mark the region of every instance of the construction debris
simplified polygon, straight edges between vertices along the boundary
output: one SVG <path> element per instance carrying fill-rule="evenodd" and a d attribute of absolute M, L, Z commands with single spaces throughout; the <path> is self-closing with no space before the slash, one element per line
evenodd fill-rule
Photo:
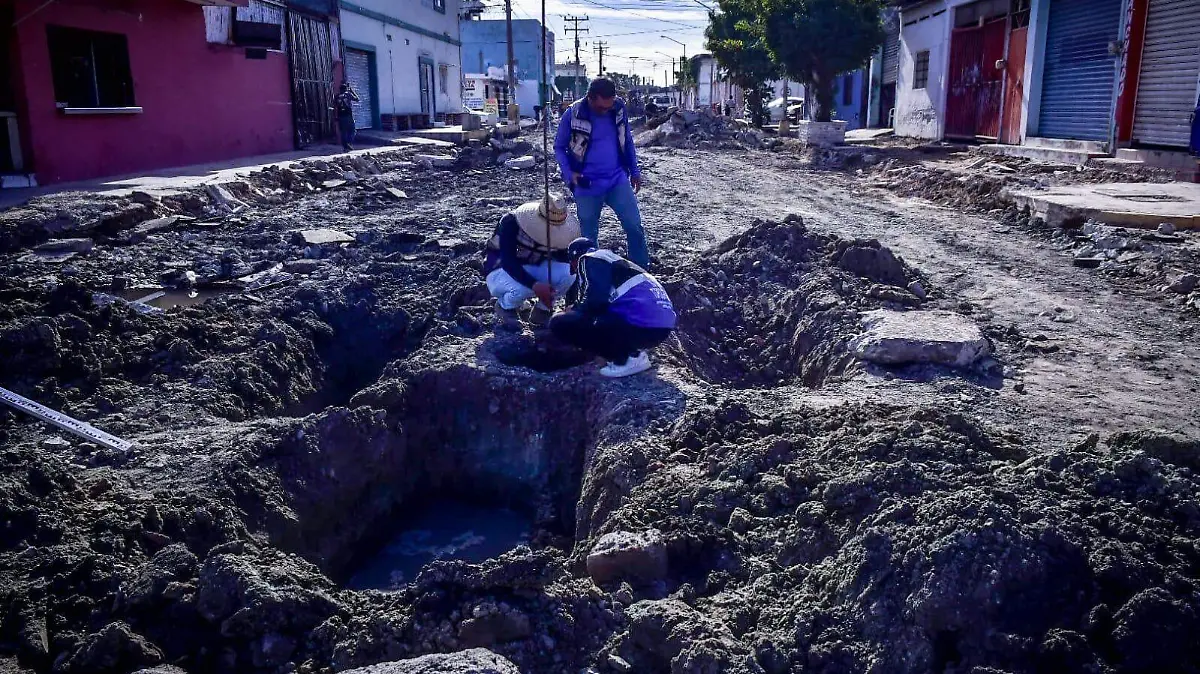
<path fill-rule="evenodd" d="M 690 147 L 704 149 L 760 147 L 764 137 L 762 132 L 748 126 L 742 121 L 716 114 L 707 109 L 695 111 L 670 108 L 662 115 L 647 121 L 646 130 L 635 136 L 635 144 L 641 147 L 661 145 L 675 147 Z"/>

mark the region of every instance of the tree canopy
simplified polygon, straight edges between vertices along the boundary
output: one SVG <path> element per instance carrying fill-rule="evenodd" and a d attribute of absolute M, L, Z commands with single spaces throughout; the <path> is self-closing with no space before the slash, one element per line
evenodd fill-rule
<path fill-rule="evenodd" d="M 774 61 L 765 41 L 763 28 L 758 12 L 759 0 L 717 0 L 718 11 L 710 13 L 709 23 L 705 30 L 706 48 L 728 73 L 731 81 L 747 92 L 747 101 L 755 126 L 761 126 L 764 120 L 764 83 L 779 76 L 780 66 Z"/>
<path fill-rule="evenodd" d="M 786 76 L 810 85 L 816 100 L 812 103 L 815 121 L 830 121 L 833 109 L 835 79 L 838 74 L 854 70 L 867 65 L 872 55 L 885 38 L 882 17 L 883 0 L 738 0 L 755 4 L 767 48 Z"/>

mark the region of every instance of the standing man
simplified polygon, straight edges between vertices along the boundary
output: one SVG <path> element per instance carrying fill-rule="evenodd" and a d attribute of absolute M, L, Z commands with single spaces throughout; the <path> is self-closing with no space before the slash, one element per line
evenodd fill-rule
<path fill-rule="evenodd" d="M 609 363 L 599 371 L 605 377 L 623 377 L 639 373 L 652 367 L 647 351 L 666 340 L 676 325 L 676 314 L 665 290 L 655 278 L 640 267 L 608 250 L 597 250 L 589 239 L 579 238 L 569 244 L 567 251 L 571 273 L 579 275 L 578 302 L 569 310 L 551 317 L 549 328 L 558 340 L 604 357 Z"/>
<path fill-rule="evenodd" d="M 335 98 L 335 106 L 343 149 L 347 151 L 353 150 L 352 144 L 355 138 L 356 128 L 353 113 L 353 103 L 360 101 L 360 97 L 355 92 L 348 81 L 343 81 L 339 92 Z"/>
<path fill-rule="evenodd" d="M 591 81 L 586 97 L 571 105 L 560 120 L 555 142 L 555 151 L 564 182 L 574 193 L 583 236 L 598 242 L 600 213 L 605 204 L 612 208 L 627 236 L 629 258 L 644 269 L 649 266 L 649 255 L 636 196 L 642 182 L 624 100 L 616 96 L 616 85 L 606 77 Z"/>
<path fill-rule="evenodd" d="M 735 105 L 734 97 L 730 95 L 725 103 L 725 116 L 732 116 Z"/>

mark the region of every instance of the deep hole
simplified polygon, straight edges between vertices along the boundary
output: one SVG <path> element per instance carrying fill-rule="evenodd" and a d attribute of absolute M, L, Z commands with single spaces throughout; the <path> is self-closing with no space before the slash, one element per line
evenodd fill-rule
<path fill-rule="evenodd" d="M 591 356 L 585 352 L 546 340 L 539 343 L 531 340 L 520 339 L 515 341 L 496 346 L 494 350 L 497 359 L 506 365 L 522 367 L 545 373 L 571 368 L 586 364 L 592 360 Z"/>
<path fill-rule="evenodd" d="M 281 451 L 292 517 L 276 522 L 270 533 L 276 545 L 303 554 L 336 581 L 354 587 L 388 587 L 396 570 L 407 583 L 415 578 L 420 566 L 435 557 L 476 562 L 522 544 L 571 546 L 584 460 L 593 439 L 592 407 L 584 393 L 531 385 L 531 379 L 496 376 L 464 365 L 443 371 L 423 373 L 395 387 L 405 391 L 400 408 L 385 418 L 375 400 L 352 412 L 332 411 L 314 431 L 303 451 Z"/>
<path fill-rule="evenodd" d="M 935 635 L 933 646 L 933 663 L 932 670 L 936 672 L 943 672 L 950 666 L 959 662 L 962 657 L 959 647 L 960 637 L 957 630 L 942 630 Z"/>

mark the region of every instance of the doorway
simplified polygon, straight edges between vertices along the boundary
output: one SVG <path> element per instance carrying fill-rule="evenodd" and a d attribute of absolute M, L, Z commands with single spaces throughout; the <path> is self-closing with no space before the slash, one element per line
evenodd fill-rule
<path fill-rule="evenodd" d="M 1008 21 L 1005 17 L 984 22 L 976 26 L 955 28 L 951 36 L 949 82 L 946 115 L 946 137 L 997 140 L 1000 134 L 1001 107 L 1005 74 L 1004 57 Z"/>
<path fill-rule="evenodd" d="M 434 64 L 432 60 L 425 57 L 419 57 L 419 80 L 421 112 L 426 118 L 426 123 L 432 128 L 436 118 L 436 110 L 434 82 Z"/>
<path fill-rule="evenodd" d="M 334 138 L 333 100 L 334 78 L 331 30 L 327 19 L 311 17 L 294 11 L 287 11 L 288 37 L 288 54 L 291 73 L 293 96 L 293 115 L 297 147 L 302 148 L 312 143 Z"/>
<path fill-rule="evenodd" d="M 10 173 L 24 170 L 16 111 L 16 93 L 13 87 L 17 77 L 14 69 L 15 59 L 12 51 L 15 47 L 15 30 L 13 26 L 14 18 L 12 6 L 0 5 L 0 173 Z"/>

